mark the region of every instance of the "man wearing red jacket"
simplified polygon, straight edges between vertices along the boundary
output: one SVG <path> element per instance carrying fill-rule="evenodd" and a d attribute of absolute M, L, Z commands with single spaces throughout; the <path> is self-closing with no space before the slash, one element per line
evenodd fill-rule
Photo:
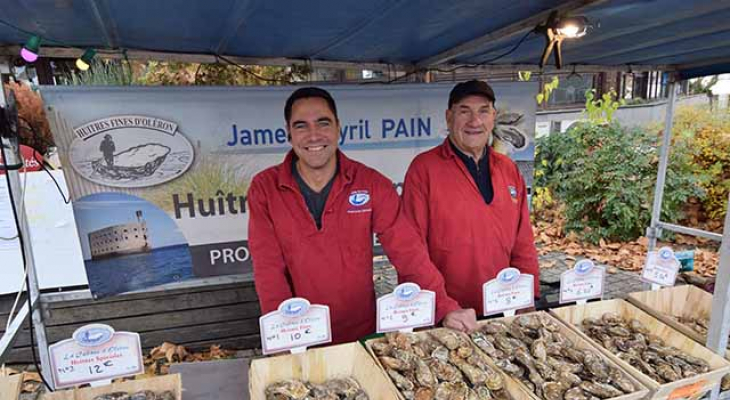
<path fill-rule="evenodd" d="M 473 80 L 457 84 L 450 93 L 446 117 L 449 134 L 441 145 L 417 156 L 411 164 L 405 178 L 403 196 L 404 210 L 427 245 L 431 259 L 440 270 L 445 280 L 447 293 L 463 306 L 476 309 L 480 316 L 483 312 L 482 284 L 494 278 L 500 270 L 512 266 L 535 277 L 535 296 L 539 293 L 538 259 L 529 217 L 525 183 L 515 163 L 507 157 L 496 152 L 487 145 L 494 126 L 496 114 L 494 106 L 495 96 L 491 87 L 483 81 Z"/>
<path fill-rule="evenodd" d="M 248 195 L 250 211 L 249 226 L 249 241 L 253 262 L 255 283 L 263 314 L 275 310 L 281 302 L 291 297 L 304 297 L 314 304 L 324 304 L 330 307 L 334 343 L 354 341 L 375 331 L 376 302 L 373 281 L 372 236 L 377 233 L 386 253 L 398 271 L 400 282 L 413 282 L 436 293 L 437 308 L 436 317 L 446 326 L 465 331 L 473 330 L 476 326 L 475 310 L 462 310 L 456 301 L 446 295 L 443 279 L 429 259 L 427 250 L 411 225 L 400 210 L 400 201 L 391 181 L 376 171 L 348 158 L 338 150 L 340 127 L 334 100 L 327 91 L 317 88 L 303 88 L 294 92 L 286 102 L 285 117 L 292 150 L 287 155 L 283 163 L 265 170 L 254 177 Z"/>

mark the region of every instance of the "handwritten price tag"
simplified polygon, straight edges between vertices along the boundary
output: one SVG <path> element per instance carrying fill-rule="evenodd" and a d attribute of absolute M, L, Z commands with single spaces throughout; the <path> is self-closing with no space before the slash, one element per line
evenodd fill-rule
<path fill-rule="evenodd" d="M 331 342 L 332 338 L 331 331 L 329 307 L 324 305 L 311 305 L 308 300 L 301 298 L 292 298 L 281 303 L 277 310 L 260 317 L 260 327 L 263 354 L 271 354 L 279 352 L 288 351 L 295 353 L 304 351 L 307 347 L 319 344 Z"/>
<path fill-rule="evenodd" d="M 483 311 L 484 316 L 496 314 L 503 312 L 507 313 L 511 313 L 517 310 L 534 306 L 534 276 L 527 274 L 522 274 L 515 268 L 506 268 L 499 272 L 496 278 L 487 282 L 483 286 Z"/>
<path fill-rule="evenodd" d="M 422 290 L 416 283 L 405 283 L 396 287 L 392 293 L 381 297 L 377 301 L 377 332 L 381 333 L 400 330 L 401 331 L 410 331 L 414 328 L 434 325 L 435 321 L 435 292 Z"/>
<path fill-rule="evenodd" d="M 603 267 L 596 266 L 592 261 L 587 259 L 580 261 L 575 264 L 574 268 L 566 271 L 561 274 L 560 296 L 559 300 L 560 304 L 595 298 L 599 298 L 603 297 L 605 270 Z"/>
<path fill-rule="evenodd" d="M 52 375 L 57 388 L 61 388 L 139 374 L 144 372 L 144 368 L 139 335 L 131 332 L 115 332 L 112 327 L 101 324 L 90 324 L 82 327 L 75 331 L 72 338 L 57 343 L 49 347 Z"/>
<path fill-rule="evenodd" d="M 668 247 L 663 247 L 657 251 L 653 251 L 648 253 L 646 262 L 641 277 L 642 281 L 653 284 L 663 286 L 673 286 L 675 282 L 680 266 L 680 263 L 677 259 L 672 249 Z"/>

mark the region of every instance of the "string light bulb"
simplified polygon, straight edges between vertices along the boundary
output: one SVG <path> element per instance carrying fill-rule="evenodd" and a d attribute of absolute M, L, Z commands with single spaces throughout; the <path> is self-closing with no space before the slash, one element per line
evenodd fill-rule
<path fill-rule="evenodd" d="M 21 57 L 26 61 L 30 63 L 35 62 L 38 58 L 41 40 L 40 36 L 33 35 L 27 40 L 25 44 L 22 48 L 20 52 Z"/>
<path fill-rule="evenodd" d="M 87 48 L 84 52 L 81 57 L 76 60 L 76 66 L 79 70 L 84 71 L 89 70 L 90 64 L 96 53 L 95 49 Z"/>

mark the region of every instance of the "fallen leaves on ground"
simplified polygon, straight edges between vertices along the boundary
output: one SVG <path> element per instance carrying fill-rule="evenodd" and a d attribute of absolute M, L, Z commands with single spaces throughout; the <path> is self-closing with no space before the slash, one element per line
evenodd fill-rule
<path fill-rule="evenodd" d="M 553 252 L 561 252 L 569 255 L 565 258 L 575 262 L 576 256 L 589 258 L 595 261 L 627 271 L 640 271 L 644 265 L 648 248 L 649 238 L 641 237 L 634 241 L 628 242 L 611 242 L 601 239 L 598 245 L 581 241 L 577 234 L 573 232 L 565 234 L 565 221 L 558 209 L 554 212 L 544 212 L 534 221 L 535 229 L 535 238 L 538 245 L 538 254 L 543 255 Z M 694 248 L 694 269 L 697 274 L 707 277 L 714 276 L 719 262 L 719 253 L 710 247 L 697 247 L 713 243 L 706 239 L 676 234 L 674 243 L 668 244 L 677 250 L 678 246 Z M 551 268 L 556 264 L 542 263 L 541 268 Z"/>
<path fill-rule="evenodd" d="M 198 352 L 190 352 L 183 346 L 165 342 L 157 347 L 153 348 L 145 358 L 144 362 L 145 366 L 145 375 L 153 376 L 156 375 L 163 375 L 168 373 L 170 364 L 178 362 L 188 362 L 209 361 L 213 360 L 231 358 L 235 355 L 235 351 L 222 349 L 220 345 L 211 345 L 207 350 Z"/>

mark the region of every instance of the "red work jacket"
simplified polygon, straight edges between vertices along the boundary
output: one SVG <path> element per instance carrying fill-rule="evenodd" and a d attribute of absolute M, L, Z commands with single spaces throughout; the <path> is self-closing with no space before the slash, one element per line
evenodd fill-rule
<path fill-rule="evenodd" d="M 254 177 L 248 193 L 249 211 L 249 242 L 253 263 L 255 284 L 263 314 L 275 310 L 282 301 L 292 297 L 304 297 L 314 304 L 329 305 L 334 343 L 353 341 L 375 331 L 376 309 L 373 276 L 373 233 L 377 234 L 390 260 L 397 269 L 400 282 L 415 282 L 425 289 L 434 290 L 437 300 L 437 321 L 449 312 L 459 308 L 457 302 L 446 296 L 443 279 L 434 265 L 430 262 L 428 252 L 412 226 L 400 209 L 400 201 L 391 181 L 376 171 L 346 157 L 338 151 L 339 169 L 328 197 L 322 217 L 322 229 L 318 230 L 292 173 L 292 151 L 288 154 L 283 163 L 265 170 Z"/>
<path fill-rule="evenodd" d="M 494 196 L 492 204 L 486 204 L 475 182 L 464 164 L 453 151 L 447 139 L 441 145 L 417 156 L 411 164 L 405 178 L 403 197 L 404 210 L 427 245 L 431 259 L 441 272 L 446 284 L 447 293 L 463 307 L 476 309 L 479 316 L 483 314 L 482 284 L 494 278 L 501 269 L 511 266 L 534 276 L 535 295 L 539 295 L 539 281 L 538 262 L 533 233 L 530 223 L 525 183 L 515 163 L 507 157 L 489 149 L 489 164 Z"/>

